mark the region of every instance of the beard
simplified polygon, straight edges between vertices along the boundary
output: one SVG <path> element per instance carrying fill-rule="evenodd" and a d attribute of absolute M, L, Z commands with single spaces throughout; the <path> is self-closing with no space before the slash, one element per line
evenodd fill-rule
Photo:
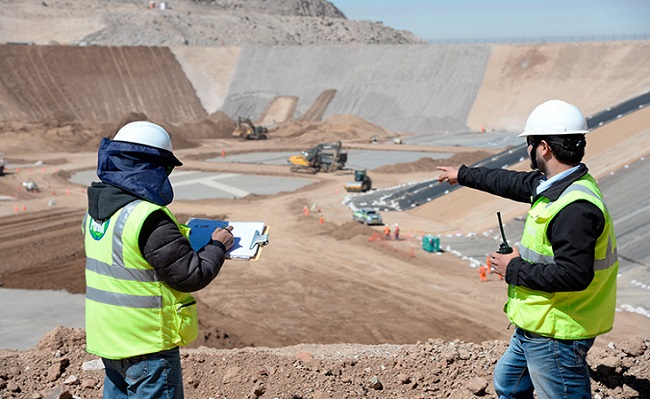
<path fill-rule="evenodd" d="M 547 175 L 548 169 L 547 169 L 545 160 L 537 154 L 536 147 L 529 152 L 530 164 L 531 169 L 539 171 L 545 175 Z"/>

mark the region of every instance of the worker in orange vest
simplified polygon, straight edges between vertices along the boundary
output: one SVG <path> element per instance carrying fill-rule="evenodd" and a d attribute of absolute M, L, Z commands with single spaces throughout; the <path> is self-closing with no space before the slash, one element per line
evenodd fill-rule
<path fill-rule="evenodd" d="M 488 281 L 487 276 L 488 270 L 488 266 L 486 265 L 481 265 L 479 269 L 480 280 L 481 282 L 485 282 Z"/>
<path fill-rule="evenodd" d="M 488 265 L 490 265 L 489 255 L 487 256 L 486 257 L 486 265 L 488 274 L 492 274 L 494 272 L 492 268 Z M 503 276 L 498 274 L 497 277 L 498 275 L 499 280 L 503 280 Z"/>
<path fill-rule="evenodd" d="M 395 240 L 399 240 L 399 225 L 397 224 L 395 224 L 394 230 Z"/>
<path fill-rule="evenodd" d="M 390 227 L 387 225 L 385 225 L 384 230 L 385 238 L 386 240 L 390 240 Z"/>

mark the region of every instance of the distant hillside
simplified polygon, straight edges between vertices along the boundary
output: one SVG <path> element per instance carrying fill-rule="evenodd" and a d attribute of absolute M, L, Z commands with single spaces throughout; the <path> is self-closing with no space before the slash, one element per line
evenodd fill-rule
<path fill-rule="evenodd" d="M 300 16 L 346 18 L 344 14 L 331 2 L 323 0 L 276 0 L 272 1 L 262 0 L 191 0 L 195 3 L 220 8 L 226 10 L 238 10 L 276 15 L 293 16 Z"/>
<path fill-rule="evenodd" d="M 155 1 L 155 7 L 149 9 L 149 1 L 106 0 L 51 0 L 26 2 L 11 0 L 7 6 L 0 8 L 0 43 L 61 44 L 115 46 L 170 46 L 185 45 L 190 46 L 299 45 L 362 44 L 408 44 L 424 42 L 412 33 L 387 27 L 380 22 L 349 20 L 333 3 L 323 0 L 178 0 L 166 2 L 163 9 L 160 1 Z"/>

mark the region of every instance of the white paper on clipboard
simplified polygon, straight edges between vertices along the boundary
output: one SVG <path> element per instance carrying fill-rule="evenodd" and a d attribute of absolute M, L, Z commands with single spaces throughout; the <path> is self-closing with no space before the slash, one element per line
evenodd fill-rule
<path fill-rule="evenodd" d="M 227 226 L 233 226 L 233 231 L 234 242 L 232 248 L 226 253 L 226 258 L 236 260 L 255 260 L 259 259 L 262 247 L 268 244 L 268 233 L 269 227 L 262 222 L 233 222 L 220 220 L 202 219 L 193 218 L 186 223 L 190 229 L 189 239 L 193 249 L 197 251 L 208 243 L 211 239 L 212 232 L 219 227 L 223 228 Z"/>

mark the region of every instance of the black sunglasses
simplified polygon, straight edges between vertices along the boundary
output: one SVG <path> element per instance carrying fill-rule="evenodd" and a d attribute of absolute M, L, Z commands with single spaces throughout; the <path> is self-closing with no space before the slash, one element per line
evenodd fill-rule
<path fill-rule="evenodd" d="M 526 139 L 527 145 L 529 146 L 534 144 L 534 137 L 532 136 L 527 136 Z"/>

